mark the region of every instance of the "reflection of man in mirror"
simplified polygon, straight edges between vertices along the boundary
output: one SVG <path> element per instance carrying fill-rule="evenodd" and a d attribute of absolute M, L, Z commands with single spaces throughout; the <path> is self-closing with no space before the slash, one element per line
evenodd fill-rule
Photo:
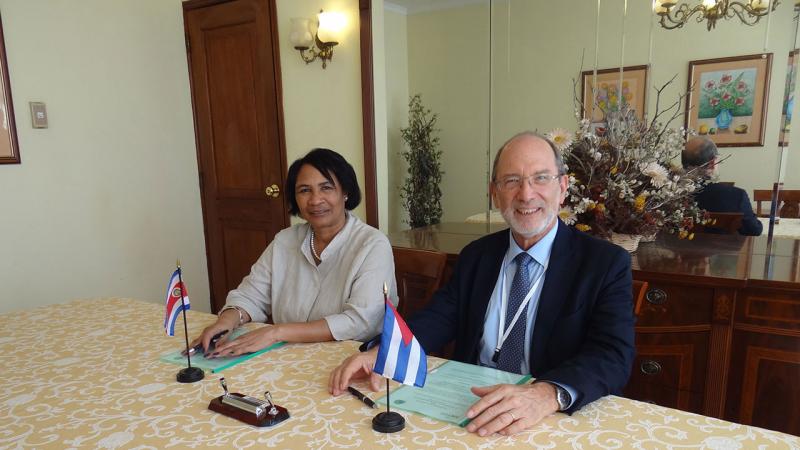
<path fill-rule="evenodd" d="M 738 231 L 742 235 L 760 236 L 762 230 L 762 224 L 754 214 L 748 194 L 742 189 L 725 183 L 712 183 L 703 188 L 695 197 L 699 207 L 710 212 L 732 213 L 739 212 L 743 213 L 742 224 Z M 682 165 L 687 170 L 703 166 L 701 170 L 705 170 L 710 178 L 717 172 L 718 154 L 716 146 L 710 139 L 703 137 L 696 137 L 687 141 L 685 149 L 682 153 Z"/>

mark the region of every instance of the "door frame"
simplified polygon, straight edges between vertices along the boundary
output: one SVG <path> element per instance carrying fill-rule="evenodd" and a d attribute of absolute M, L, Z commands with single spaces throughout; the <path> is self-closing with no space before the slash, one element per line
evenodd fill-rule
<path fill-rule="evenodd" d="M 191 73 L 192 62 L 189 48 L 190 42 L 186 19 L 186 12 L 211 6 L 232 2 L 237 0 L 184 0 L 182 4 L 184 28 L 184 37 L 186 45 L 187 69 L 189 80 L 196 154 L 198 166 L 198 181 L 200 189 L 201 208 L 203 218 L 204 238 L 210 291 L 213 299 L 213 272 L 211 266 L 211 256 L 209 242 L 208 224 L 206 222 L 206 205 L 203 182 L 203 170 L 199 144 L 195 105 L 194 88 Z M 272 55 L 274 71 L 275 92 L 278 135 L 278 144 L 281 178 L 284 179 L 288 167 L 287 160 L 281 74 L 280 55 L 280 45 L 277 20 L 277 11 L 276 0 L 265 0 L 270 14 L 270 26 L 272 33 Z M 289 226 L 290 222 L 285 194 L 282 199 L 283 211 L 283 227 Z M 210 302 L 212 313 L 214 312 L 214 302 Z M 214 299 L 219 303 L 225 299 Z"/>
<path fill-rule="evenodd" d="M 376 151 L 374 88 L 373 67 L 372 8 L 372 0 L 359 0 L 360 48 L 362 107 L 364 175 L 365 206 L 366 206 L 367 223 L 375 228 L 379 228 L 379 220 L 377 200 Z"/>

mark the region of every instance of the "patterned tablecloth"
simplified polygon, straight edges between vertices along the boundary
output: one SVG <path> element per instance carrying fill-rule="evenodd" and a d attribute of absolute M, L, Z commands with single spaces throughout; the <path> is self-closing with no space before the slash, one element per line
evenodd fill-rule
<path fill-rule="evenodd" d="M 222 372 L 231 390 L 257 396 L 269 389 L 276 403 L 288 408 L 292 418 L 272 428 L 257 429 L 207 410 L 208 401 L 221 394 L 217 375 L 209 374 L 199 383 L 184 385 L 174 381 L 179 367 L 158 361 L 159 356 L 182 346 L 183 335 L 171 338 L 163 335 L 163 306 L 129 299 L 84 300 L 0 315 L 0 364 L 2 368 L 0 391 L 0 448 L 254 448 L 367 449 L 434 448 L 461 449 L 504 448 L 617 448 L 800 449 L 800 438 L 612 396 L 596 401 L 572 416 L 554 414 L 534 429 L 512 437 L 492 436 L 483 439 L 453 425 L 406 413 L 406 430 L 389 436 L 372 431 L 371 420 L 376 413 L 351 396 L 331 397 L 326 391 L 328 372 L 357 347 L 356 342 L 292 344 L 264 354 Z M 191 311 L 189 315 L 192 336 L 213 320 L 212 315 Z"/>

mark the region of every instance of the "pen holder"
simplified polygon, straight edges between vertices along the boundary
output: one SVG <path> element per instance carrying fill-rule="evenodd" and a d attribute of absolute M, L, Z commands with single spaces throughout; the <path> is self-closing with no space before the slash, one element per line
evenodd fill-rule
<path fill-rule="evenodd" d="M 265 427 L 272 426 L 285 420 L 290 417 L 287 409 L 269 402 L 260 400 L 237 393 L 227 393 L 212 400 L 208 407 L 211 410 L 248 424 L 259 427 Z"/>

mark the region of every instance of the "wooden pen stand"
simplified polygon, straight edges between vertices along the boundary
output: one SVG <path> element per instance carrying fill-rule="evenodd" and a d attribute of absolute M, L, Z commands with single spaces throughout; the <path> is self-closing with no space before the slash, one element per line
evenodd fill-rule
<path fill-rule="evenodd" d="M 249 410 L 227 403 L 223 402 L 224 394 L 212 400 L 207 408 L 213 411 L 257 427 L 266 427 L 275 425 L 289 418 L 290 417 L 287 409 L 277 405 L 265 405 L 263 412 Z M 238 393 L 230 393 L 228 398 L 239 399 L 253 399 Z M 272 406 L 275 410 L 270 412 Z"/>

